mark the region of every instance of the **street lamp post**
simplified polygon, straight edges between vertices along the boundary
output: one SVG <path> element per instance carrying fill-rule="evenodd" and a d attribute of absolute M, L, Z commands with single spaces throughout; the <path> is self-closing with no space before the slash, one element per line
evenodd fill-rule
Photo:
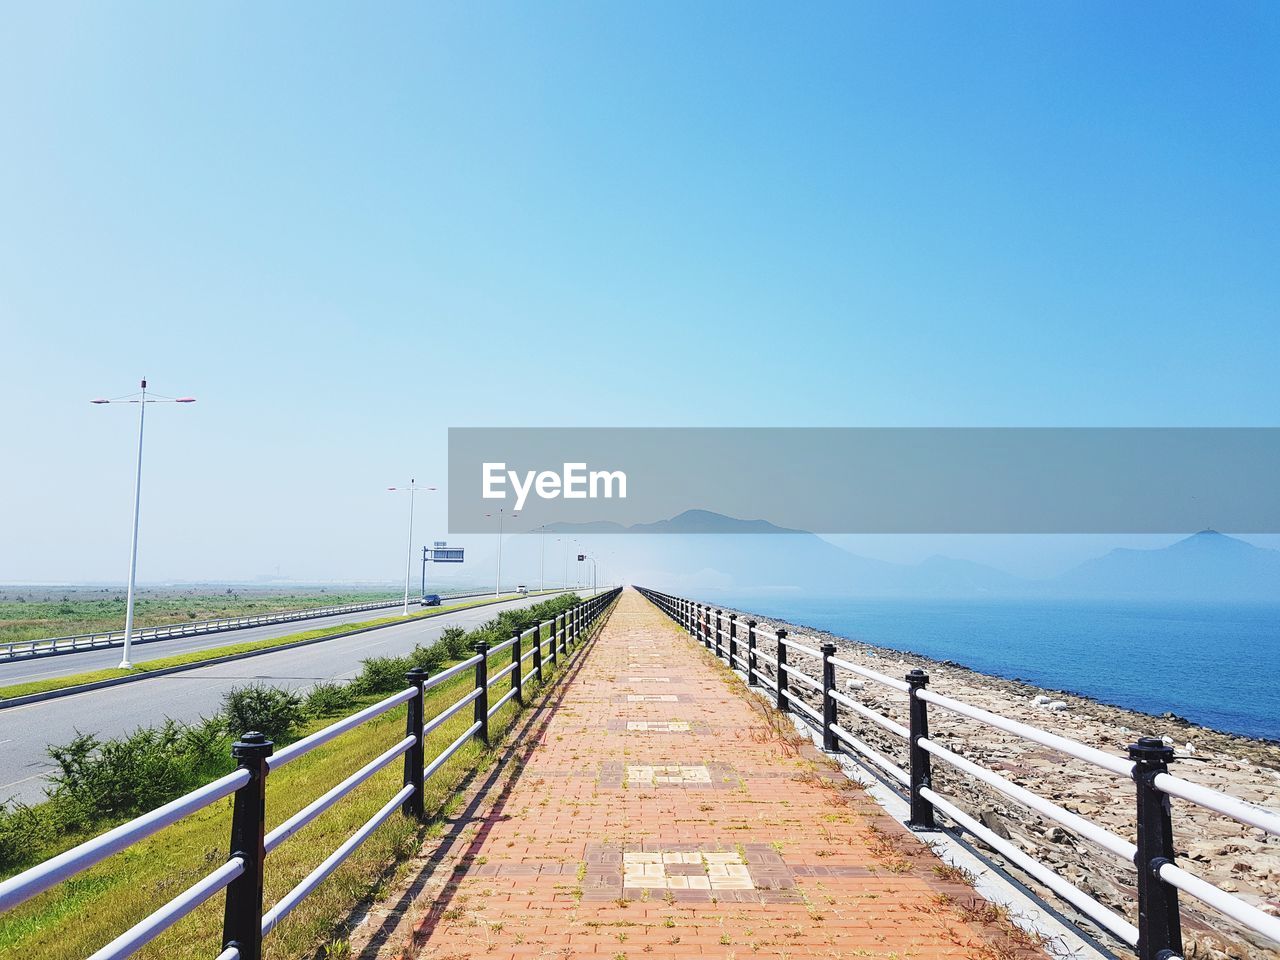
<path fill-rule="evenodd" d="M 161 402 L 190 403 L 195 402 L 194 398 L 187 398 L 147 397 L 147 380 L 141 379 L 139 394 L 112 399 L 95 399 L 90 402 L 97 404 L 122 403 L 136 403 L 139 407 L 139 421 L 137 455 L 135 478 L 130 564 L 127 593 L 123 651 L 120 669 L 128 669 L 132 667 L 130 658 L 134 616 L 138 535 L 140 512 L 140 497 L 145 411 L 147 404 Z"/>
<path fill-rule="evenodd" d="M 504 513 L 504 508 L 499 508 L 497 513 L 498 523 L 498 539 L 497 568 L 495 580 L 495 588 L 494 597 L 500 596 L 500 589 L 501 569 L 503 540 L 502 535 L 502 525 Z M 516 518 L 520 515 L 513 512 L 512 519 Z M 485 514 L 486 518 L 491 518 L 495 514 Z"/>
<path fill-rule="evenodd" d="M 416 486 L 416 479 L 411 478 L 410 483 L 407 487 L 387 487 L 389 492 L 407 492 L 409 496 L 409 505 L 405 583 L 402 615 L 407 617 L 410 579 L 413 557 L 413 528 L 414 500 L 418 491 L 433 491 L 437 489 L 435 486 L 420 488 Z"/>
<path fill-rule="evenodd" d="M 540 549 L 540 592 L 545 592 L 545 547 L 546 525 L 541 526 Z"/>

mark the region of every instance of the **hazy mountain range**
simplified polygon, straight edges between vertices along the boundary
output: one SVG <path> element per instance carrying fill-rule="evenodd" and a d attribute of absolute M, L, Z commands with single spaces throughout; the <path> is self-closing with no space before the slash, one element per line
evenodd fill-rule
<path fill-rule="evenodd" d="M 894 563 L 856 555 L 808 532 L 785 530 L 762 520 L 742 520 L 693 509 L 671 519 L 625 529 L 610 523 L 552 525 L 547 530 L 586 536 L 583 549 L 613 554 L 615 568 L 628 570 L 631 581 L 668 589 L 762 589 L 839 595 L 923 598 L 1064 598 L 1255 601 L 1280 601 L 1280 551 L 1262 548 L 1213 531 L 1202 531 L 1159 550 L 1116 549 L 1047 580 L 1024 578 L 978 563 L 936 555 L 916 564 Z"/>

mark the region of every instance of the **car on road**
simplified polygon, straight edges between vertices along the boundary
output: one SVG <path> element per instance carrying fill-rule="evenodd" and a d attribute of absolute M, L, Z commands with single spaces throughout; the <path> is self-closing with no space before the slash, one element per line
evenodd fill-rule
<path fill-rule="evenodd" d="M 437 594 L 427 594 L 422 597 L 421 604 L 424 606 L 439 606 L 442 602 L 442 597 Z"/>

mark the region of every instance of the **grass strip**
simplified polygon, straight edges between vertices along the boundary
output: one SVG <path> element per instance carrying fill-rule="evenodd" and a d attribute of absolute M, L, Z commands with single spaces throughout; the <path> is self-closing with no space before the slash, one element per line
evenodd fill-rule
<path fill-rule="evenodd" d="M 116 855 L 0 917 L 0 958 L 39 957 L 43 960 L 81 960 L 226 861 L 232 798 L 227 798 Z M 292 960 L 319 955 L 341 955 L 342 939 L 333 940 L 335 930 L 354 907 L 394 883 L 396 863 L 410 856 L 428 835 L 440 832 L 443 817 L 465 778 L 492 765 L 505 735 L 522 711 L 512 699 L 490 721 L 493 749 L 471 739 L 425 784 L 424 803 L 431 819 L 423 825 L 396 813 L 266 939 L 263 952 L 269 960 Z M 403 706 L 349 732 L 272 773 L 268 778 L 266 819 L 268 831 L 403 737 L 405 713 Z M 265 904 L 268 909 L 373 815 L 401 786 L 402 765 L 396 761 L 271 853 L 266 864 Z M 207 960 L 219 952 L 224 897 L 219 894 L 134 955 L 145 960 Z M 475 678 L 468 672 L 427 692 L 423 705 L 429 719 L 467 694 Z M 472 710 L 466 707 L 425 739 L 428 763 L 473 722 Z M 511 662 L 509 650 L 491 657 L 491 672 Z M 526 701 L 544 694 L 534 678 L 525 688 Z M 491 704 L 509 689 L 505 681 L 490 690 Z M 333 721 L 313 721 L 299 733 L 303 736 Z M 550 683 L 557 671 L 544 659 L 544 673 Z M 560 659 L 560 673 L 572 661 Z M 68 847 L 86 837 L 68 838 Z M 362 706 L 382 698 L 362 698 Z"/>
<path fill-rule="evenodd" d="M 308 640 L 396 623 L 405 623 L 433 617 L 463 609 L 497 603 L 512 599 L 512 595 L 499 598 L 487 597 L 441 607 L 404 617 L 400 615 L 315 629 L 256 641 L 248 641 L 139 662 L 130 669 L 108 668 L 0 687 L 0 701 L 25 696 L 68 688 L 129 675 L 139 675 L 163 669 L 200 663 L 221 657 L 260 651 Z"/>
<path fill-rule="evenodd" d="M 165 626 L 231 617 L 307 611 L 317 608 L 393 600 L 400 596 L 399 590 L 316 592 L 253 587 L 235 587 L 218 594 L 197 588 L 139 587 L 135 603 L 134 624 L 137 628 Z M 113 588 L 0 586 L 0 645 L 45 640 L 54 637 L 119 631 L 125 615 L 126 592 Z"/>

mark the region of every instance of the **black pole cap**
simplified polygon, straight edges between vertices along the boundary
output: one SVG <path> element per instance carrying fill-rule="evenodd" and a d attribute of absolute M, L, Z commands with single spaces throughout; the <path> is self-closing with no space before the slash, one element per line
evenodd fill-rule
<path fill-rule="evenodd" d="M 272 752 L 273 744 L 264 734 L 258 731 L 247 731 L 232 746 L 232 756 L 237 759 L 256 756 L 268 755 Z"/>
<path fill-rule="evenodd" d="M 1168 763 L 1174 759 L 1174 749 L 1158 737 L 1147 736 L 1139 738 L 1138 742 L 1128 747 L 1130 759 L 1142 764 L 1151 764 Z"/>

